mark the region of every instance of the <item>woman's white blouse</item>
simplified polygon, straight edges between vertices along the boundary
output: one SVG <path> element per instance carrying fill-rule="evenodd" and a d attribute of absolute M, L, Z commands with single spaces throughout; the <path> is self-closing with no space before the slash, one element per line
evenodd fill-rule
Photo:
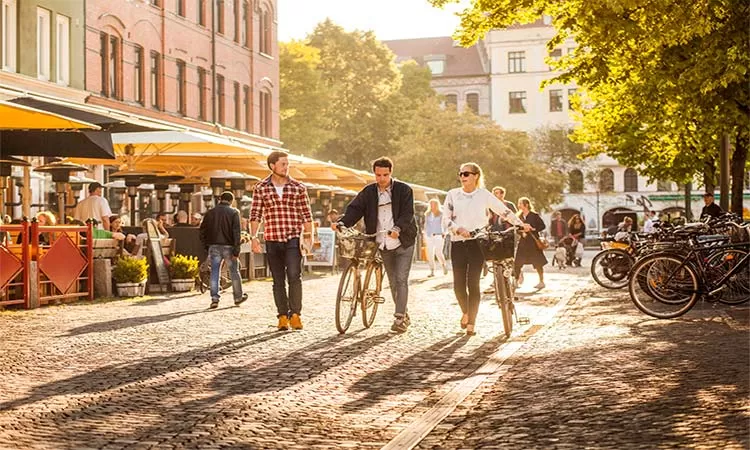
<path fill-rule="evenodd" d="M 492 210 L 496 214 L 515 225 L 522 225 L 523 223 L 505 204 L 486 189 L 478 188 L 468 194 L 461 188 L 454 188 L 449 191 L 444 202 L 443 213 L 443 227 L 451 232 L 451 241 L 462 241 L 468 239 L 456 234 L 456 230 L 463 228 L 470 232 L 488 225 L 488 210 Z"/>

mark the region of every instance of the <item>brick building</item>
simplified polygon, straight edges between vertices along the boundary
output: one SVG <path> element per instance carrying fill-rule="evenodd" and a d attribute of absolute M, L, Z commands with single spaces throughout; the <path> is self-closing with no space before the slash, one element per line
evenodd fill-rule
<path fill-rule="evenodd" d="M 85 61 L 85 86 L 90 95 L 88 102 L 150 116 L 198 128 L 209 129 L 220 126 L 225 134 L 243 132 L 275 140 L 279 137 L 279 76 L 276 16 L 276 0 L 133 0 L 129 1 L 89 0 L 86 4 Z"/>

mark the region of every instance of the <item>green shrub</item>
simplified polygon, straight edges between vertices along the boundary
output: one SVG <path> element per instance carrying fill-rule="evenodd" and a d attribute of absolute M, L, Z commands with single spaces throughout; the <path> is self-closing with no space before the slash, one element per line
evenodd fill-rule
<path fill-rule="evenodd" d="M 145 258 L 120 257 L 114 265 L 112 272 L 113 277 L 116 283 L 139 283 L 144 281 L 147 279 L 148 275 L 149 266 Z"/>
<path fill-rule="evenodd" d="M 192 279 L 198 276 L 199 270 L 199 261 L 196 257 L 177 254 L 170 258 L 170 271 L 172 279 Z"/>

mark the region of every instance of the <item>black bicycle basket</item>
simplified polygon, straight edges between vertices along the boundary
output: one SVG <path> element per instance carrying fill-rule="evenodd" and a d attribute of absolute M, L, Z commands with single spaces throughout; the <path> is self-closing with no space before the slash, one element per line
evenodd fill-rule
<path fill-rule="evenodd" d="M 351 259 L 364 259 L 373 258 L 376 254 L 378 249 L 378 245 L 373 238 L 358 236 L 353 236 L 351 237 L 344 237 L 340 238 L 338 248 L 340 258 Z"/>
<path fill-rule="evenodd" d="M 493 236 L 482 237 L 477 239 L 484 258 L 487 261 L 498 261 L 514 257 L 514 240 L 512 235 L 507 237 Z"/>

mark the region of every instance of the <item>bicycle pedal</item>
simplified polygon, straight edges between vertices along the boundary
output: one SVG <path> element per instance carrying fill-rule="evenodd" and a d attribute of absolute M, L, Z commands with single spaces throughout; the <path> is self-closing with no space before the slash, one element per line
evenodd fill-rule
<path fill-rule="evenodd" d="M 526 325 L 530 323 L 530 319 L 527 317 L 518 317 L 517 315 L 517 320 L 518 324 L 522 325 Z"/>
<path fill-rule="evenodd" d="M 386 303 L 385 302 L 385 298 L 383 297 L 377 297 L 374 299 L 375 303 L 382 304 Z"/>

